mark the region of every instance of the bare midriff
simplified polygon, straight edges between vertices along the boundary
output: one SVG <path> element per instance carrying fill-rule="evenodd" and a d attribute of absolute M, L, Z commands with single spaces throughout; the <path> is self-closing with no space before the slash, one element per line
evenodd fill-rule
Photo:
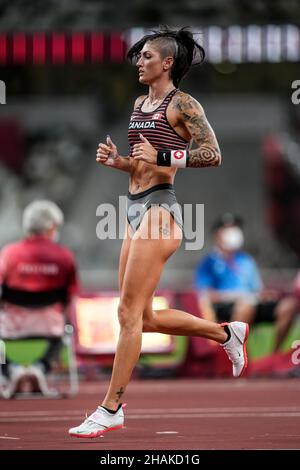
<path fill-rule="evenodd" d="M 155 165 L 149 164 L 142 161 L 134 161 L 131 165 L 131 169 L 129 185 L 129 191 L 133 194 L 141 192 L 146 190 L 156 185 L 164 183 L 168 183 L 173 184 L 175 176 L 177 169 L 168 167 L 158 167 Z"/>

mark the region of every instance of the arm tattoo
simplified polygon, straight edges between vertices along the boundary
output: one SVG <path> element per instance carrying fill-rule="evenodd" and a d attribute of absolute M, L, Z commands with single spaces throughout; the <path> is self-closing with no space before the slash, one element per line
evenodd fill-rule
<path fill-rule="evenodd" d="M 177 112 L 179 111 L 186 128 L 197 145 L 197 149 L 190 151 L 189 158 L 189 167 L 198 167 L 219 166 L 221 162 L 221 156 L 219 146 L 213 130 L 208 122 L 204 112 L 199 103 L 187 94 L 178 92 L 175 96 L 173 102 L 173 106 Z"/>

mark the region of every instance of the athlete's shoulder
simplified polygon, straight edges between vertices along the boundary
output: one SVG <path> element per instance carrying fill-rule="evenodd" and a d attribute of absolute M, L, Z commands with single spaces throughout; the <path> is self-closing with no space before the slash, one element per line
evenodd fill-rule
<path fill-rule="evenodd" d="M 187 93 L 180 90 L 178 90 L 174 95 L 171 102 L 174 109 L 181 113 L 184 113 L 188 111 L 194 111 L 203 112 L 203 109 L 201 105 L 194 97 Z"/>
<path fill-rule="evenodd" d="M 135 101 L 134 105 L 134 109 L 136 109 L 142 102 L 143 101 L 144 101 L 147 96 L 148 95 L 142 95 L 138 97 Z"/>

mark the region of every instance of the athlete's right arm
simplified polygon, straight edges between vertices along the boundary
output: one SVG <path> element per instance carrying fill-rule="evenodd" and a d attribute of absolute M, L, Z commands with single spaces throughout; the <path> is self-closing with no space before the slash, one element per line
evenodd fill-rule
<path fill-rule="evenodd" d="M 107 136 L 107 140 L 106 144 L 103 143 L 99 143 L 96 156 L 96 161 L 106 166 L 108 166 L 130 173 L 131 169 L 131 158 L 128 156 L 119 156 L 117 148 L 115 144 L 114 144 L 109 136 Z M 136 99 L 134 106 L 134 110 L 142 102 L 145 96 L 141 96 Z"/>
<path fill-rule="evenodd" d="M 108 135 L 106 144 L 100 143 L 98 146 L 96 157 L 96 161 L 106 166 L 109 166 L 126 172 L 130 172 L 130 157 L 124 157 L 119 155 L 116 145 L 112 141 Z"/>

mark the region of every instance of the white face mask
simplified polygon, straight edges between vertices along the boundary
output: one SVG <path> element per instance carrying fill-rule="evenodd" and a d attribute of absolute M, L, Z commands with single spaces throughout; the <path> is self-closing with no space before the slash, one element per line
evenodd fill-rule
<path fill-rule="evenodd" d="M 230 228 L 223 229 L 220 242 L 222 248 L 226 250 L 233 251 L 239 250 L 243 245 L 244 241 L 244 237 L 243 233 L 241 229 L 237 227 L 228 227 Z"/>

